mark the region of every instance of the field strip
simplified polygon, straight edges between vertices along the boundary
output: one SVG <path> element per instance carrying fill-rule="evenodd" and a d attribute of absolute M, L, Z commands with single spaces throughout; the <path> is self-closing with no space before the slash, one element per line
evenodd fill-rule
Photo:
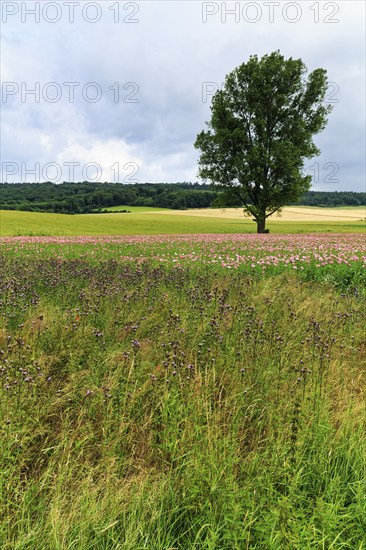
<path fill-rule="evenodd" d="M 285 213 L 296 214 L 319 217 L 323 218 L 327 217 L 328 218 L 332 218 L 336 217 L 338 220 L 338 218 L 347 219 L 359 219 L 359 215 L 366 214 L 366 209 L 365 212 L 359 211 L 361 212 L 353 212 L 352 215 L 339 215 L 335 216 L 334 214 L 327 214 L 312 212 L 300 211 L 302 212 L 296 211 L 298 210 L 285 209 Z M 343 212 L 342 210 L 339 212 Z"/>
<path fill-rule="evenodd" d="M 276 221 L 280 222 L 283 221 L 321 221 L 322 217 L 326 221 L 361 221 L 366 219 L 366 209 L 356 208 L 353 210 L 333 208 L 302 207 L 296 208 L 285 208 L 280 216 L 274 214 L 269 219 L 271 222 Z M 217 209 L 206 208 L 202 209 L 195 209 L 179 210 L 173 211 L 175 216 L 186 216 L 205 217 L 223 219 L 251 219 L 251 217 L 244 216 L 242 208 L 235 208 Z M 139 212 L 139 214 L 154 214 L 173 215 L 171 210 L 166 211 L 165 210 L 152 212 Z"/>

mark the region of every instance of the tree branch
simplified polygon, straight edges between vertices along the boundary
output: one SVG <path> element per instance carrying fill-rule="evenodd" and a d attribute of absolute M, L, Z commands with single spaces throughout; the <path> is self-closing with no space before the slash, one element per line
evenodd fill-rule
<path fill-rule="evenodd" d="M 278 206 L 265 216 L 267 218 L 273 214 L 277 211 L 282 208 L 282 206 Z"/>

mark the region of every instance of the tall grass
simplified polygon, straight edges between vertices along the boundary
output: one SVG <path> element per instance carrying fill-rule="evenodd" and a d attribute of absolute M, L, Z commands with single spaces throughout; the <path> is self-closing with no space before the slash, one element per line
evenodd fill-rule
<path fill-rule="evenodd" d="M 308 548 L 345 549 L 366 548 L 366 437 L 364 305 L 354 293 L 339 293 L 330 283 L 303 281 L 292 272 L 260 278 L 233 272 L 165 268 L 146 263 L 140 266 L 126 265 L 110 260 L 94 265 L 84 258 L 59 261 L 35 256 L 2 258 L 0 355 L 1 497 L 0 539 L 1 549 L 114 549 L 239 549 L 252 548 L 299 549 Z"/>

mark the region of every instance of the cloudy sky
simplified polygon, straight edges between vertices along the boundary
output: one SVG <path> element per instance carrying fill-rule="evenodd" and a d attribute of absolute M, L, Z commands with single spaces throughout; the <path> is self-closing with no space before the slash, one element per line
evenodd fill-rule
<path fill-rule="evenodd" d="M 263 55 L 279 49 L 285 57 L 302 58 L 309 71 L 319 67 L 327 68 L 330 85 L 327 98 L 334 106 L 327 128 L 314 139 L 323 153 L 306 164 L 306 171 L 313 175 L 313 190 L 365 190 L 365 30 L 365 6 L 363 1 L 316 2 L 311 1 L 285 2 L 276 1 L 248 2 L 155 1 L 121 2 L 104 0 L 99 2 L 7 2 L 2 3 L 2 133 L 1 137 L 2 181 L 79 181 L 160 182 L 197 181 L 197 152 L 193 146 L 197 133 L 202 130 L 210 116 L 210 101 L 214 90 L 221 85 L 227 73 L 248 59 L 251 54 Z"/>

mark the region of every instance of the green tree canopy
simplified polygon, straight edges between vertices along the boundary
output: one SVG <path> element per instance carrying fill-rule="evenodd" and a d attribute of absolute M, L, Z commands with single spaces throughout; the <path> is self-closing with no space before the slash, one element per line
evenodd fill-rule
<path fill-rule="evenodd" d="M 196 138 L 195 147 L 201 151 L 199 162 L 199 176 L 221 186 L 240 199 L 247 214 L 253 216 L 259 233 L 265 232 L 265 223 L 267 218 L 286 204 L 296 202 L 311 186 L 311 177 L 303 174 L 304 160 L 320 154 L 311 138 L 325 127 L 331 107 L 324 104 L 327 87 L 326 71 L 320 68 L 315 70 L 306 78 L 306 67 L 301 59 L 286 59 L 277 51 L 258 59 L 256 55 L 227 75 L 223 89 L 217 91 L 213 97 L 211 107 L 212 116 L 207 131 L 202 131 Z"/>

